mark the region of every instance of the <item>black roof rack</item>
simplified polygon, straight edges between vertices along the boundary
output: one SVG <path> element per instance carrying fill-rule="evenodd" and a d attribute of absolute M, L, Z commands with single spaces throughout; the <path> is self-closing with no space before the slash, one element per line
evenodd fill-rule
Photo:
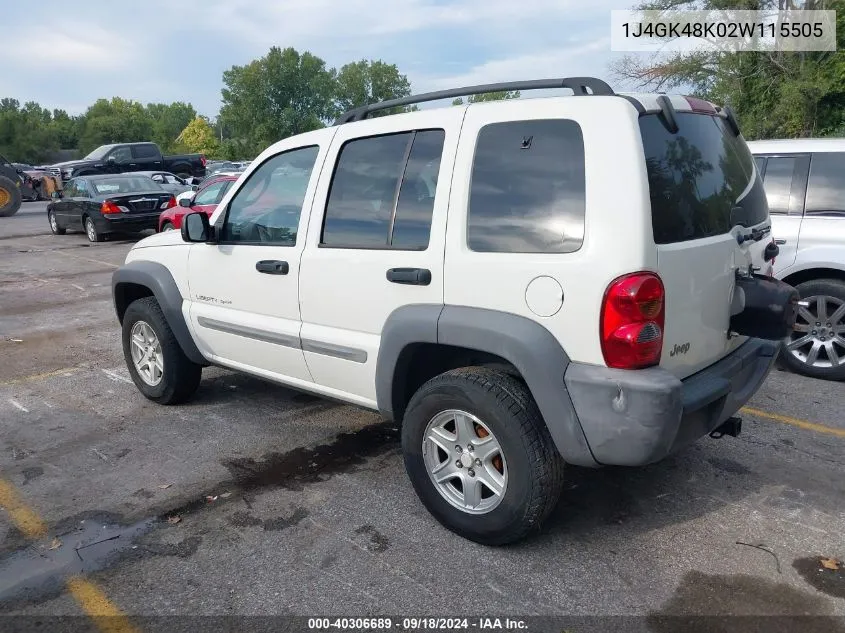
<path fill-rule="evenodd" d="M 518 91 L 544 89 L 571 88 L 576 96 L 597 95 L 614 95 L 612 88 L 605 82 L 599 79 L 591 77 L 562 78 L 532 80 L 496 83 L 464 87 L 426 93 L 385 101 L 356 108 L 343 114 L 335 121 L 336 125 L 362 120 L 366 118 L 370 113 L 391 108 L 444 99 L 500 91 Z"/>

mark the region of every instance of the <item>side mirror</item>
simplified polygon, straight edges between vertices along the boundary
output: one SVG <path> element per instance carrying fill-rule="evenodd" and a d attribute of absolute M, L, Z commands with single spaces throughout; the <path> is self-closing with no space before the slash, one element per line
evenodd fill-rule
<path fill-rule="evenodd" d="M 107 158 L 107 162 L 111 163 L 115 163 L 116 162 L 116 158 L 114 156 L 110 156 Z"/>
<path fill-rule="evenodd" d="M 52 199 L 60 199 L 62 196 L 61 192 L 57 190 L 53 190 L 55 191 L 52 191 L 51 196 Z"/>
<path fill-rule="evenodd" d="M 186 198 L 181 198 L 179 201 L 179 206 L 189 208 L 191 207 L 192 197 L 184 197 Z"/>
<path fill-rule="evenodd" d="M 210 225 L 209 219 L 207 214 L 203 212 L 195 212 L 186 215 L 183 219 L 181 229 L 182 239 L 187 242 L 208 242 L 213 240 L 213 231 Z"/>
<path fill-rule="evenodd" d="M 195 192 L 199 190 L 199 185 L 197 184 L 195 184 L 191 186 L 191 190 Z"/>

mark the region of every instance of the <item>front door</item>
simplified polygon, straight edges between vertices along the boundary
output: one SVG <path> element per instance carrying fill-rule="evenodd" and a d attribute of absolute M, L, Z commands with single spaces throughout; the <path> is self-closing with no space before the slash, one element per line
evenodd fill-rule
<path fill-rule="evenodd" d="M 300 316 L 298 294 L 300 258 L 303 251 L 307 214 L 302 211 L 312 197 L 316 179 L 312 177 L 317 160 L 325 150 L 316 145 L 302 146 L 300 141 L 297 146 L 268 157 L 231 196 L 214 218 L 219 236 L 219 244 L 194 244 L 189 255 L 190 319 L 195 337 L 200 348 L 219 364 L 280 380 L 295 386 L 312 382 L 300 346 Z"/>
<path fill-rule="evenodd" d="M 774 267 L 775 277 L 795 263 L 801 227 L 809 166 L 809 155 L 785 155 L 783 156 L 768 156 L 762 169 L 764 182 L 772 223 L 772 235 L 779 247 L 779 253 L 775 260 Z M 758 168 L 762 164 L 758 157 Z"/>
<path fill-rule="evenodd" d="M 315 382 L 348 400 L 370 407 L 375 407 L 375 372 L 382 330 L 390 313 L 407 304 L 443 304 L 444 279 L 444 241 L 452 169 L 464 107 L 414 115 L 412 127 L 400 117 L 382 117 L 338 128 L 317 190 L 301 272 L 300 303 L 302 314 L 302 345 L 307 363 Z"/>

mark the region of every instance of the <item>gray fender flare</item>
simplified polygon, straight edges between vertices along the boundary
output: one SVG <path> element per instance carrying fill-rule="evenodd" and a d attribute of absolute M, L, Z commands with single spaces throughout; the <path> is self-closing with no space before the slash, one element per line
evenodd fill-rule
<path fill-rule="evenodd" d="M 564 382 L 564 376 L 570 360 L 558 341 L 545 327 L 535 321 L 515 314 L 473 307 L 430 305 L 402 306 L 389 316 L 383 330 L 376 370 L 376 391 L 379 410 L 387 419 L 394 420 L 394 378 L 407 372 L 408 350 L 418 343 L 435 343 L 486 352 L 504 358 L 518 369 L 530 390 L 558 450 L 566 462 L 581 466 L 594 467 L 598 465 L 590 450 Z"/>
<path fill-rule="evenodd" d="M 150 290 L 162 309 L 166 320 L 184 353 L 192 362 L 203 365 L 209 364 L 199 351 L 190 333 L 182 313 L 183 298 L 171 273 L 165 266 L 159 263 L 146 261 L 135 261 L 116 269 L 112 277 L 112 292 L 115 309 L 121 325 L 125 311 L 129 304 L 128 298 L 132 295 L 126 290 L 133 285 L 139 285 Z"/>

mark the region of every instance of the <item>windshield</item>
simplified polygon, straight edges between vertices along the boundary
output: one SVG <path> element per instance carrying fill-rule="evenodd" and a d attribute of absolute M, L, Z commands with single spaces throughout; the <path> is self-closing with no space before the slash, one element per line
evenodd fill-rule
<path fill-rule="evenodd" d="M 163 191 L 161 187 L 151 179 L 147 177 L 134 176 L 128 177 L 113 178 L 91 182 L 92 187 L 96 195 L 105 195 L 135 193 L 140 192 Z"/>
<path fill-rule="evenodd" d="M 732 133 L 723 119 L 717 116 L 678 112 L 676 118 L 679 130 L 674 135 L 664 126 L 658 114 L 640 117 L 640 126 L 645 153 L 651 201 L 654 238 L 657 244 L 675 243 L 727 233 L 737 224 L 747 227 L 755 226 L 768 218 L 769 211 L 761 179 L 745 141 Z"/>
<path fill-rule="evenodd" d="M 104 145 L 97 148 L 87 155 L 83 160 L 98 160 L 104 158 L 108 151 L 114 147 L 113 145 Z"/>

